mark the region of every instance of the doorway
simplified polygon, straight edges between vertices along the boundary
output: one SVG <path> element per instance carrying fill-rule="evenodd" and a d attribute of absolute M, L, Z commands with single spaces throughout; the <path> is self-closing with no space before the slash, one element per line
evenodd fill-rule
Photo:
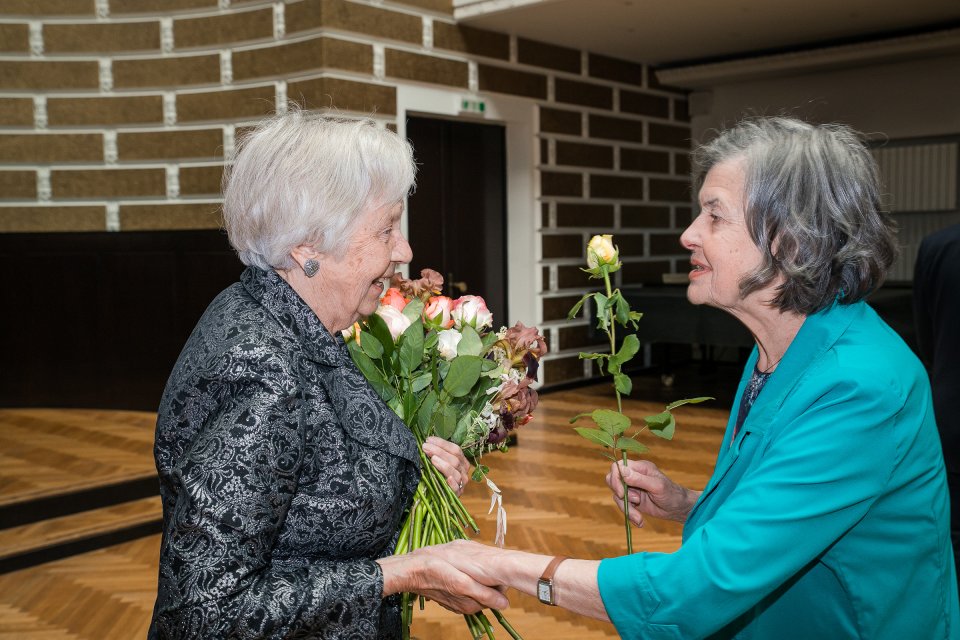
<path fill-rule="evenodd" d="M 467 122 L 449 119 L 409 116 L 406 122 L 406 136 L 413 146 L 418 168 L 416 192 L 408 198 L 408 235 L 414 256 L 410 266 L 411 277 L 417 277 L 422 268 L 431 268 L 443 274 L 446 289 L 443 293 L 453 298 L 463 295 L 478 295 L 483 297 L 494 316 L 495 329 L 508 324 L 506 251 L 507 243 L 507 208 L 505 127 L 499 124 Z"/>

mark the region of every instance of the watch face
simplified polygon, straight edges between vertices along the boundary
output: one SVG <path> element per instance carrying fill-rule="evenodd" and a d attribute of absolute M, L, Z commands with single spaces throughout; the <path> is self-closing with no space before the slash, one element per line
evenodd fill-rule
<path fill-rule="evenodd" d="M 552 597 L 551 589 L 549 584 L 545 582 L 538 582 L 538 598 L 541 602 L 549 604 L 552 600 L 551 595 Z"/>

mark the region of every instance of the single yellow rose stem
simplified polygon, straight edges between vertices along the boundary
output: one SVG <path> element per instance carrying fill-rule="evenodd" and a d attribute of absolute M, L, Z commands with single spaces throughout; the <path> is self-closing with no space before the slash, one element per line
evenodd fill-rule
<path fill-rule="evenodd" d="M 623 473 L 623 469 L 618 466 L 618 473 L 623 491 L 623 500 L 624 522 L 628 555 L 633 553 L 632 534 L 629 518 L 629 509 L 628 488 Z M 608 334 L 610 341 L 610 350 L 611 356 L 616 355 L 615 330 L 615 311 L 610 307 L 607 311 L 608 317 Z M 608 301 L 613 294 L 608 271 L 604 268 L 603 273 Z M 614 387 L 618 410 L 622 415 L 622 401 L 620 392 L 616 385 L 616 378 L 614 378 Z M 628 456 L 626 451 L 619 451 L 625 469 L 627 465 Z M 613 447 L 615 457 L 618 451 L 618 447 Z"/>

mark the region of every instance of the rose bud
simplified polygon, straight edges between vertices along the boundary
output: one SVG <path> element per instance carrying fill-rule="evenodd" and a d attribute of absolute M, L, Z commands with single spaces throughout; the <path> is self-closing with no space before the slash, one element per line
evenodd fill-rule
<path fill-rule="evenodd" d="M 399 289 L 391 287 L 385 293 L 380 302 L 381 305 L 389 306 L 394 308 L 398 311 L 402 311 L 403 309 L 409 301 L 405 298 Z"/>
<path fill-rule="evenodd" d="M 353 339 L 356 341 L 358 345 L 361 344 L 361 328 L 359 322 L 355 322 L 352 326 L 340 331 L 346 343 Z"/>
<path fill-rule="evenodd" d="M 394 342 L 396 342 L 400 335 L 413 323 L 410 319 L 403 315 L 403 313 L 392 306 L 386 305 L 380 305 L 375 313 L 383 319 L 387 326 Z"/>
<path fill-rule="evenodd" d="M 454 303 L 451 298 L 444 296 L 435 296 L 430 298 L 423 312 L 423 319 L 425 324 L 431 328 L 448 329 L 453 326 L 454 322 L 452 316 Z"/>
<path fill-rule="evenodd" d="M 456 302 L 452 314 L 455 327 L 460 328 L 468 325 L 479 331 L 485 327 L 491 327 L 493 319 L 492 314 L 487 308 L 486 304 L 483 298 L 479 296 L 468 295 L 460 297 Z"/>
<path fill-rule="evenodd" d="M 438 349 L 440 356 L 449 361 L 453 359 L 457 356 L 457 348 L 462 336 L 460 332 L 454 329 L 447 329 L 439 332 L 438 337 Z"/>
<path fill-rule="evenodd" d="M 602 235 L 594 235 L 589 242 L 587 249 L 587 264 L 592 270 L 604 265 L 619 267 L 619 260 L 618 249 L 612 244 L 612 235 L 608 234 Z"/>

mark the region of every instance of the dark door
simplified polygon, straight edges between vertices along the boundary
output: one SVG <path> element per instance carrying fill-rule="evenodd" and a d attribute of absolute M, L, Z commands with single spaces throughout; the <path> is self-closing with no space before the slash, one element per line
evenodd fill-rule
<path fill-rule="evenodd" d="M 467 294 L 483 296 L 494 317 L 495 329 L 507 324 L 506 254 L 505 128 L 499 125 L 417 117 L 410 117 L 407 123 L 407 136 L 413 145 L 418 168 L 416 192 L 409 199 L 409 239 L 414 255 L 410 271 L 415 278 L 423 268 L 432 268 L 444 276 L 447 287 L 445 294 L 454 298 Z"/>

